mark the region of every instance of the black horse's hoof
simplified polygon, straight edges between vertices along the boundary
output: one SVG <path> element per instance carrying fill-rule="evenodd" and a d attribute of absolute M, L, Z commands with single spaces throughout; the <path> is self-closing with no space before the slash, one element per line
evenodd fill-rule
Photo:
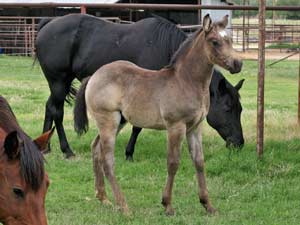
<path fill-rule="evenodd" d="M 126 158 L 127 161 L 132 162 L 133 162 L 133 156 L 131 156 L 127 155 Z"/>
<path fill-rule="evenodd" d="M 75 155 L 71 150 L 70 152 L 66 152 L 65 154 L 65 158 L 68 159 L 74 158 L 75 156 Z"/>

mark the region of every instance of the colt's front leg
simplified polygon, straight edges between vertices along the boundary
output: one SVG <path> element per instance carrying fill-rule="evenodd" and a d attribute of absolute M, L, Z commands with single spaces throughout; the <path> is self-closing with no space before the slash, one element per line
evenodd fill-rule
<path fill-rule="evenodd" d="M 185 124 L 175 124 L 177 125 L 173 125 L 167 129 L 168 141 L 168 148 L 167 165 L 168 173 L 167 182 L 164 191 L 162 199 L 162 203 L 165 208 L 167 216 L 168 215 L 174 215 L 175 212 L 171 205 L 172 193 L 172 189 L 174 180 L 177 170 L 179 166 L 180 158 L 180 153 L 182 140 L 186 132 L 186 128 Z"/>
<path fill-rule="evenodd" d="M 196 173 L 198 181 L 199 189 L 199 196 L 200 202 L 204 207 L 207 211 L 209 213 L 213 213 L 216 211 L 212 206 L 209 199 L 207 187 L 205 179 L 204 164 L 204 157 L 202 145 L 202 137 L 200 125 L 197 129 L 187 133 L 187 139 L 189 151 L 195 167 L 196 169 Z"/>

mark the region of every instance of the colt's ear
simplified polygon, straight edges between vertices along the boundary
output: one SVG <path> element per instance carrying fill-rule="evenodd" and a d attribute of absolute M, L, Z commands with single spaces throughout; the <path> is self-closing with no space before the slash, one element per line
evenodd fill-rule
<path fill-rule="evenodd" d="M 227 27 L 228 23 L 228 21 L 229 15 L 225 15 L 221 21 L 217 22 L 217 24 L 220 28 L 225 29 Z"/>
<path fill-rule="evenodd" d="M 13 159 L 19 158 L 20 154 L 20 150 L 19 148 L 21 141 L 18 135 L 17 131 L 13 131 L 7 135 L 4 142 L 4 148 L 6 155 L 7 153 L 8 158 L 12 160 Z"/>
<path fill-rule="evenodd" d="M 203 28 L 205 32 L 206 33 L 207 33 L 211 30 L 212 26 L 212 21 L 209 14 L 206 14 L 203 19 Z"/>
<path fill-rule="evenodd" d="M 240 90 L 243 85 L 243 84 L 245 80 L 246 79 L 244 79 L 240 80 L 236 85 L 235 88 L 238 92 Z"/>
<path fill-rule="evenodd" d="M 38 146 L 39 150 L 43 152 L 46 149 L 51 137 L 52 136 L 55 129 L 55 127 L 52 128 L 52 129 L 46 132 L 34 140 L 35 144 Z"/>

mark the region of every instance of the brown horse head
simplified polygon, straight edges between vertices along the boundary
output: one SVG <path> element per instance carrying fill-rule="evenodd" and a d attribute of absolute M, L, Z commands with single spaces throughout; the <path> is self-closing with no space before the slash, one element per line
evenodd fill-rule
<path fill-rule="evenodd" d="M 33 141 L 18 127 L 14 126 L 18 123 L 14 122 L 12 126 L 14 130 L 9 129 L 9 125 L 4 127 L 0 126 L 0 210 L 0 222 L 6 225 L 47 225 L 47 221 L 44 203 L 47 190 L 49 183 L 49 179 L 47 174 L 44 170 L 44 161 L 41 150 L 44 150 L 53 132 L 53 129 L 45 133 Z M 0 113 L 8 117 L 7 122 L 13 121 L 15 118 L 8 109 L 5 112 L 1 111 L 1 105 L 0 107 Z M 0 125 L 4 124 L 1 120 Z"/>
<path fill-rule="evenodd" d="M 228 23 L 228 15 L 225 16 L 222 21 L 212 23 L 212 22 L 210 17 L 208 13 L 203 20 L 203 29 L 205 33 L 205 37 L 207 44 L 205 45 L 205 49 L 207 53 L 212 64 L 216 64 L 226 69 L 232 73 L 237 73 L 241 71 L 242 66 L 242 62 L 236 55 L 233 49 L 232 44 L 232 39 L 230 35 L 226 29 L 225 29 Z"/>
<path fill-rule="evenodd" d="M 0 140 L 1 145 L 0 154 L 0 198 L 1 202 L 0 207 L 0 221 L 5 225 L 23 224 L 38 225 L 46 225 L 47 223 L 44 204 L 49 181 L 47 174 L 44 172 L 43 159 L 42 153 L 39 151 L 44 149 L 53 132 L 53 130 L 47 132 L 35 140 L 33 141 L 27 136 L 18 131 L 13 131 L 7 134 L 4 139 Z M 2 135 L 3 137 L 5 132 L 0 128 Z"/>

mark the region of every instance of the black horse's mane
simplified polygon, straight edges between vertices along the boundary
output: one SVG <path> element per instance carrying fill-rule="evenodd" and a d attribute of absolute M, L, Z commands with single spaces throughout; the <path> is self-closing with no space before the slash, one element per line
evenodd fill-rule
<path fill-rule="evenodd" d="M 195 39 L 202 31 L 203 30 L 202 27 L 200 28 L 187 38 L 186 39 L 180 46 L 176 52 L 173 55 L 170 61 L 169 65 L 168 65 L 164 68 L 174 68 L 175 66 L 175 65 L 181 56 L 186 54 L 189 49 L 191 48 L 193 43 Z"/>
<path fill-rule="evenodd" d="M 42 153 L 39 151 L 37 146 L 31 139 L 20 127 L 13 112 L 5 98 L 0 95 L 0 127 L 7 132 L 17 131 L 19 138 L 23 141 L 23 145 L 20 150 L 20 167 L 21 173 L 26 183 L 30 185 L 33 190 L 37 191 L 40 187 L 44 177 L 44 159 Z"/>
<path fill-rule="evenodd" d="M 154 37 L 154 41 L 159 43 L 163 43 L 165 48 L 168 52 L 170 57 L 169 60 L 171 60 L 171 58 L 177 50 L 183 41 L 186 40 L 187 36 L 183 31 L 178 28 L 175 24 L 171 22 L 166 19 L 154 14 L 151 15 L 156 19 L 157 19 L 157 24 L 153 32 Z"/>

